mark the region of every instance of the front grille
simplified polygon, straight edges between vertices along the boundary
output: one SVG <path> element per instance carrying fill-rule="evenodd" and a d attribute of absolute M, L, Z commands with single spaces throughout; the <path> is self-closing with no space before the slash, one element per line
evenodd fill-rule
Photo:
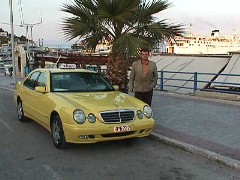
<path fill-rule="evenodd" d="M 102 118 L 104 123 L 122 123 L 132 121 L 134 120 L 134 111 L 130 110 L 120 110 L 118 111 L 111 111 L 101 112 L 100 114 Z"/>

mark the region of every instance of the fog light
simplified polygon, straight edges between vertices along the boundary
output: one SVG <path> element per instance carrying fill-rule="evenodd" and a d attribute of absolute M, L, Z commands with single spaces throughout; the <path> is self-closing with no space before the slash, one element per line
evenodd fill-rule
<path fill-rule="evenodd" d="M 146 130 L 147 133 L 151 131 L 153 129 L 151 128 Z"/>
<path fill-rule="evenodd" d="M 89 136 L 87 135 L 80 135 L 79 138 L 82 139 L 89 139 Z"/>

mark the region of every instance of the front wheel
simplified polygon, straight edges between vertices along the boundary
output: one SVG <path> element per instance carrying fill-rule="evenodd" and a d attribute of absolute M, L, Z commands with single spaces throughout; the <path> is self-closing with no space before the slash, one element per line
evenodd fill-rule
<path fill-rule="evenodd" d="M 25 122 L 26 120 L 25 115 L 24 117 L 24 112 L 22 104 L 22 101 L 20 100 L 18 100 L 17 105 L 17 110 L 18 118 L 20 122 Z"/>
<path fill-rule="evenodd" d="M 67 143 L 65 139 L 64 133 L 61 120 L 59 116 L 58 115 L 54 117 L 51 124 L 51 131 L 53 142 L 56 148 L 63 149 L 67 147 Z"/>

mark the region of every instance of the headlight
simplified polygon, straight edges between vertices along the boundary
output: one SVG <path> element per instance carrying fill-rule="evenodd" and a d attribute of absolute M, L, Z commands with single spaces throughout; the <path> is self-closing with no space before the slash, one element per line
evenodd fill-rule
<path fill-rule="evenodd" d="M 87 118 L 90 123 L 95 123 L 96 121 L 96 116 L 93 114 L 89 114 Z"/>
<path fill-rule="evenodd" d="M 73 114 L 73 119 L 79 124 L 83 124 L 85 122 L 86 118 L 86 117 L 83 111 L 78 109 L 74 111 Z"/>
<path fill-rule="evenodd" d="M 145 107 L 144 105 L 143 111 L 144 115 L 148 118 L 151 118 L 152 116 L 152 108 L 150 106 L 146 105 Z"/>
<path fill-rule="evenodd" d="M 143 112 L 140 110 L 138 110 L 137 113 L 137 117 L 140 119 L 144 118 L 143 117 Z"/>

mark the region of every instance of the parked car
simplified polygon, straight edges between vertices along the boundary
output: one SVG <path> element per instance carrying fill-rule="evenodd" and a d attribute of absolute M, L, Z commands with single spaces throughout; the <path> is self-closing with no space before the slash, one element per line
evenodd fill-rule
<path fill-rule="evenodd" d="M 51 133 L 54 145 L 58 148 L 65 148 L 70 143 L 93 143 L 102 141 L 117 140 L 138 137 L 144 137 L 149 135 L 153 128 L 155 123 L 151 107 L 139 100 L 127 94 L 118 91 L 118 86 L 112 86 L 101 74 L 84 69 L 35 69 L 26 77 L 24 81 L 16 84 L 16 89 L 14 97 L 17 107 L 18 118 L 21 122 L 25 122 L 29 118 L 35 121 L 47 129 Z"/>
<path fill-rule="evenodd" d="M 5 77 L 6 75 L 11 76 L 12 76 L 13 71 L 13 67 L 11 66 L 5 66 L 4 73 Z"/>

